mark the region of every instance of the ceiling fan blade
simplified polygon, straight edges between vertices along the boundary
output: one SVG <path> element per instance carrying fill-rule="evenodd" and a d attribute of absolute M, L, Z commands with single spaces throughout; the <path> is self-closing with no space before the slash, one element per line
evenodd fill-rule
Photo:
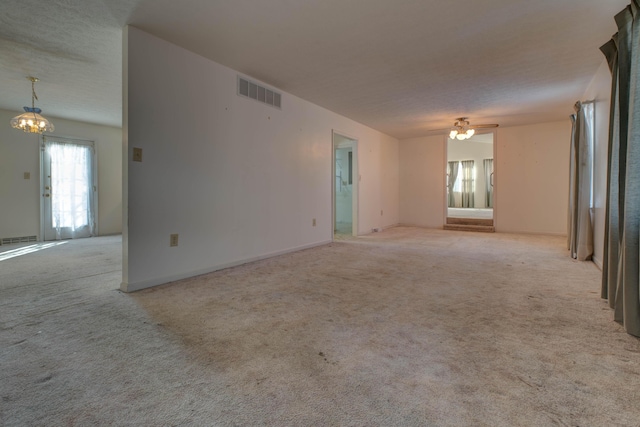
<path fill-rule="evenodd" d="M 480 124 L 478 125 L 472 125 L 469 127 L 474 128 L 492 128 L 499 127 L 499 124 Z"/>
<path fill-rule="evenodd" d="M 450 132 L 451 128 L 445 128 L 441 129 L 432 129 L 426 131 L 428 132 Z"/>

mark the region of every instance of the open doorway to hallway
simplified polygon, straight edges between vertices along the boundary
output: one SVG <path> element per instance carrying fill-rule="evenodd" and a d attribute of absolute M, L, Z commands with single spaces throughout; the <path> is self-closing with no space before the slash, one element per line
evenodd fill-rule
<path fill-rule="evenodd" d="M 357 168 L 357 139 L 333 131 L 333 186 L 332 190 L 333 194 L 333 224 L 334 236 L 345 235 L 350 235 L 357 236 L 358 177 Z"/>

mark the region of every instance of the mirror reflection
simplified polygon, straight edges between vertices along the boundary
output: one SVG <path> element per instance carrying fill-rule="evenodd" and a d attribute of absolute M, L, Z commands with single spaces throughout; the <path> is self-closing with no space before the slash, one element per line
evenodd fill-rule
<path fill-rule="evenodd" d="M 493 218 L 493 133 L 474 135 L 474 136 L 466 140 L 448 139 L 447 148 L 447 195 L 448 217 L 471 218 Z"/>

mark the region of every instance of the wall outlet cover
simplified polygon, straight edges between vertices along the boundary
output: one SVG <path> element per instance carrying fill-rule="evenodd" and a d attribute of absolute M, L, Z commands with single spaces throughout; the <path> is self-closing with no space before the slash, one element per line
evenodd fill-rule
<path fill-rule="evenodd" d="M 171 234 L 170 237 L 170 247 L 174 247 L 178 246 L 178 234 Z"/>

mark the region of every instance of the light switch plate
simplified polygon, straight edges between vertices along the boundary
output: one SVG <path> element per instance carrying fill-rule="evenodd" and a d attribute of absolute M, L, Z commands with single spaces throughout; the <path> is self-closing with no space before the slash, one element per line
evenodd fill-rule
<path fill-rule="evenodd" d="M 171 247 L 175 247 L 178 246 L 178 234 L 171 234 L 170 237 L 170 245 Z"/>
<path fill-rule="evenodd" d="M 133 161 L 136 162 L 142 162 L 142 148 L 134 147 L 133 148 Z"/>
<path fill-rule="evenodd" d="M 29 180 L 30 178 L 30 172 L 24 172 L 24 178 L 25 180 Z"/>

